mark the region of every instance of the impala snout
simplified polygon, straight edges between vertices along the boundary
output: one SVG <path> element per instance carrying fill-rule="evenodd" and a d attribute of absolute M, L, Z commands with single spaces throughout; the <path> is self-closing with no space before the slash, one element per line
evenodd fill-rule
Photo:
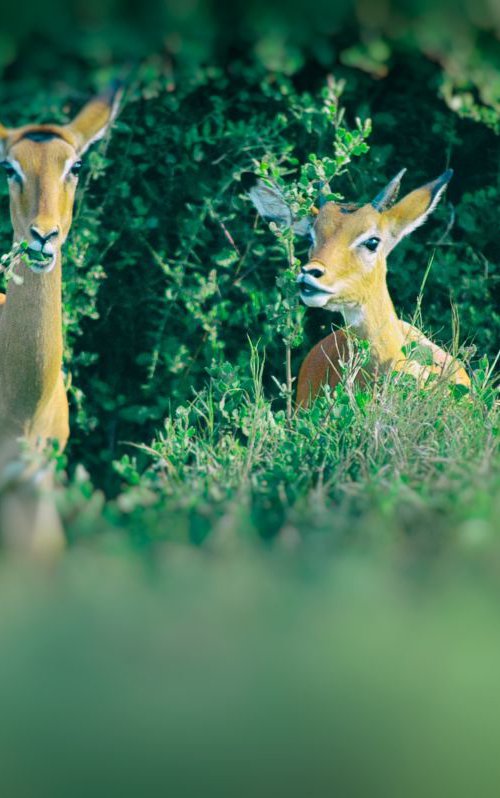
<path fill-rule="evenodd" d="M 30 226 L 30 239 L 28 243 L 27 254 L 29 258 L 32 270 L 38 273 L 48 273 L 54 268 L 56 260 L 57 250 L 59 245 L 60 231 L 58 226 L 51 224 L 36 223 Z"/>
<path fill-rule="evenodd" d="M 324 275 L 326 270 L 323 266 L 318 264 L 310 265 L 309 264 L 301 267 L 301 273 L 318 279 Z"/>
<path fill-rule="evenodd" d="M 47 232 L 42 228 L 33 225 L 30 229 L 34 244 L 39 244 L 42 249 L 48 242 L 55 238 L 59 237 L 59 231 L 58 227 L 54 227 Z M 36 249 L 37 247 L 33 247 Z"/>
<path fill-rule="evenodd" d="M 313 307 L 323 307 L 328 303 L 335 291 L 319 281 L 326 274 L 326 268 L 320 264 L 313 263 L 305 265 L 301 268 L 301 272 L 297 278 L 301 299 L 307 305 Z"/>

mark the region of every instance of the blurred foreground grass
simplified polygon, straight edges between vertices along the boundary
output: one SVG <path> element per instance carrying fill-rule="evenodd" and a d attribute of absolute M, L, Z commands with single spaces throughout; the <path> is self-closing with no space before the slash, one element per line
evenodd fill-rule
<path fill-rule="evenodd" d="M 494 580 L 441 564 L 438 570 L 409 577 L 398 568 L 359 556 L 327 561 L 280 553 L 263 555 L 250 547 L 220 557 L 168 543 L 152 568 L 135 558 L 105 555 L 80 548 L 69 553 L 59 570 L 48 574 L 3 560 L 0 566 L 0 794 L 12 798 L 73 796 L 250 796 L 497 796 L 500 771 L 498 756 L 500 643 L 498 633 L 499 589 Z"/>
<path fill-rule="evenodd" d="M 474 399 L 452 395 L 440 385 L 426 391 L 388 376 L 371 394 L 355 389 L 348 378 L 335 394 L 289 420 L 263 396 L 259 358 L 254 350 L 250 377 L 237 385 L 226 370 L 213 372 L 208 387 L 165 424 L 165 431 L 139 455 L 148 455 L 142 465 L 128 457 L 118 465 L 125 485 L 118 499 L 108 502 L 84 480 L 70 482 L 60 499 L 73 543 L 60 566 L 48 575 L 4 559 L 0 566 L 0 752 L 0 796 L 158 796 L 218 798 L 226 796 L 396 796 L 497 796 L 500 771 L 498 759 L 500 643 L 499 635 L 498 412 L 494 387 L 483 372 L 476 372 Z"/>

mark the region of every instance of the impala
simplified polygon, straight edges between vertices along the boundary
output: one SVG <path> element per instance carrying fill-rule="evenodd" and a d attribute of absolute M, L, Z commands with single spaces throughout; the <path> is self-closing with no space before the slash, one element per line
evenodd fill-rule
<path fill-rule="evenodd" d="M 319 342 L 307 355 L 300 370 L 297 389 L 297 403 L 306 407 L 326 383 L 335 388 L 341 378 L 342 364 L 348 360 L 350 335 L 370 342 L 370 360 L 367 371 L 407 371 L 424 384 L 432 373 L 452 383 L 470 386 L 469 377 L 459 362 L 427 338 L 415 327 L 398 318 L 387 287 L 387 256 L 402 239 L 424 223 L 437 206 L 453 174 L 450 169 L 435 180 L 415 190 L 395 204 L 403 173 L 403 169 L 371 202 L 360 207 L 327 202 L 309 219 L 294 220 L 284 198 L 275 186 L 260 179 L 250 190 L 249 195 L 260 214 L 282 225 L 292 225 L 298 234 L 310 233 L 312 242 L 308 263 L 302 267 L 297 280 L 301 298 L 307 306 L 342 312 L 347 329 L 332 333 Z M 422 365 L 404 351 L 413 344 L 426 349 L 429 356 L 429 365 Z"/>
<path fill-rule="evenodd" d="M 36 551 L 58 549 L 63 543 L 62 528 L 52 500 L 39 486 L 51 487 L 52 474 L 41 454 L 49 442 L 56 442 L 60 450 L 64 449 L 69 435 L 67 396 L 62 371 L 63 346 L 61 280 L 61 250 L 70 229 L 76 189 L 83 155 L 90 145 L 104 135 L 116 112 L 119 99 L 118 85 L 114 85 L 108 91 L 89 102 L 68 125 L 32 124 L 8 129 L 0 125 L 0 164 L 6 172 L 9 186 L 10 211 L 15 243 L 26 242 L 25 253 L 13 265 L 19 280 L 9 280 L 6 295 L 0 295 L 0 528 L 4 541 Z"/>

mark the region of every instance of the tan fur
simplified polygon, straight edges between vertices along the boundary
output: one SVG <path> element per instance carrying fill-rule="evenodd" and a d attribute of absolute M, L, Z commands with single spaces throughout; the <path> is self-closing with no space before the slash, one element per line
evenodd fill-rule
<path fill-rule="evenodd" d="M 371 359 L 369 370 L 395 370 L 409 372 L 423 385 L 432 373 L 452 383 L 470 386 L 470 380 L 462 365 L 426 337 L 416 328 L 398 319 L 386 285 L 387 255 L 402 237 L 424 221 L 425 215 L 433 209 L 440 195 L 435 189 L 434 183 L 412 192 L 392 208 L 381 212 L 368 204 L 350 213 L 344 213 L 342 207 L 328 202 L 321 210 L 314 225 L 315 245 L 310 251 L 309 262 L 302 270 L 304 275 L 312 274 L 321 287 L 332 291 L 323 307 L 342 310 L 354 335 L 370 342 Z M 346 334 L 340 331 L 328 336 L 317 344 L 306 357 L 300 370 L 297 389 L 297 403 L 304 406 L 318 394 L 324 384 L 334 387 L 340 380 L 341 362 L 348 359 Z M 415 342 L 431 350 L 433 365 L 424 366 L 403 354 L 403 346 Z M 360 236 L 381 238 L 379 250 L 371 254 L 360 246 L 353 246 Z"/>
<path fill-rule="evenodd" d="M 62 451 L 69 436 L 68 402 L 61 369 L 63 349 L 61 281 L 61 248 L 70 230 L 77 179 L 69 170 L 89 145 L 103 134 L 113 115 L 116 94 L 108 94 L 90 102 L 68 126 L 34 125 L 8 130 L 0 125 L 0 159 L 21 170 L 23 179 L 10 179 L 10 210 L 15 242 L 27 241 L 30 247 L 39 245 L 34 230 L 44 237 L 53 234 L 50 239 L 55 264 L 51 272 L 37 274 L 20 260 L 13 267 L 22 280 L 22 285 L 10 280 L 6 295 L 0 294 L 0 530 L 6 542 L 38 552 L 42 549 L 50 552 L 60 549 L 63 539 L 61 526 L 53 503 L 46 495 L 52 483 L 49 468 L 39 464 L 41 452 L 49 441 L 55 441 Z M 28 136 L 41 135 L 43 140 L 33 140 Z M 26 460 L 24 450 L 27 444 L 30 455 Z M 53 134 L 53 138 L 43 138 L 43 134 Z M 40 492 L 41 483 L 46 490 Z"/>
<path fill-rule="evenodd" d="M 343 367 L 348 361 L 350 355 L 347 334 L 340 330 L 328 335 L 312 348 L 302 363 L 299 373 L 296 400 L 299 405 L 307 407 L 312 399 L 318 395 L 324 385 L 329 385 L 333 390 L 340 381 Z M 405 344 L 414 342 L 427 347 L 431 350 L 434 362 L 432 366 L 421 366 L 413 361 L 412 366 L 404 359 L 401 364 L 416 377 L 425 380 L 431 373 L 444 378 L 454 383 L 470 387 L 470 379 L 462 365 L 448 353 L 428 339 L 416 328 L 406 322 L 400 320 L 401 329 L 403 333 Z M 395 370 L 403 370 L 398 363 L 394 363 Z M 358 382 L 362 380 L 361 372 L 357 377 Z"/>

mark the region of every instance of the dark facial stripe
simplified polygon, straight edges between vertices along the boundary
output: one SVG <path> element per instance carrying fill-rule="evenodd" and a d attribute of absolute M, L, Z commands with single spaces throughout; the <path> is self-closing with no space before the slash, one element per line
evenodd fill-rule
<path fill-rule="evenodd" d="M 22 136 L 21 140 L 27 139 L 36 142 L 44 142 L 49 141 L 55 139 L 61 139 L 62 137 L 51 131 L 28 131 Z"/>

